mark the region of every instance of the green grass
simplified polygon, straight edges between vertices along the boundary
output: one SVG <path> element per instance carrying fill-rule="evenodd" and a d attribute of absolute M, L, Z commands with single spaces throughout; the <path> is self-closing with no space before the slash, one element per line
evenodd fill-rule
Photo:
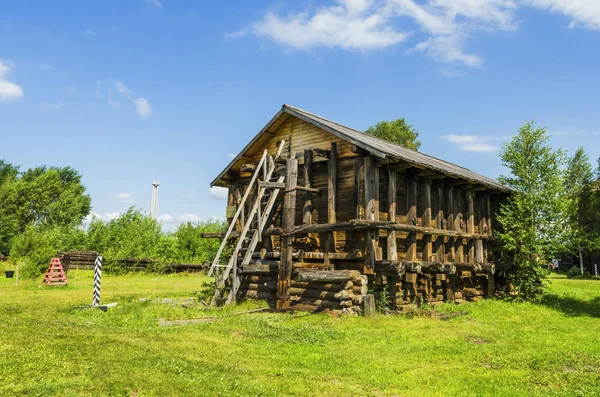
<path fill-rule="evenodd" d="M 118 306 L 105 313 L 98 310 L 74 310 L 73 306 L 89 303 L 92 295 L 92 272 L 71 272 L 68 287 L 40 287 L 38 281 L 24 281 L 15 289 L 14 280 L 0 279 L 0 395 L 28 395 L 94 396 L 103 395 L 160 396 L 172 395 L 245 396 L 251 395 L 400 396 L 491 395 L 495 396 L 562 395 L 584 396 L 600 395 L 600 281 L 553 279 L 550 292 L 542 304 L 523 304 L 493 300 L 443 307 L 444 311 L 467 310 L 469 315 L 441 321 L 425 317 L 409 318 L 398 316 L 331 318 L 326 315 L 262 313 L 232 315 L 237 311 L 260 307 L 256 302 L 219 310 L 180 307 L 149 302 L 139 302 L 139 298 L 199 296 L 206 278 L 198 275 L 149 275 L 103 276 L 102 302 L 118 302 Z M 157 319 L 197 318 L 216 315 L 215 322 L 173 327 L 158 327 Z"/>

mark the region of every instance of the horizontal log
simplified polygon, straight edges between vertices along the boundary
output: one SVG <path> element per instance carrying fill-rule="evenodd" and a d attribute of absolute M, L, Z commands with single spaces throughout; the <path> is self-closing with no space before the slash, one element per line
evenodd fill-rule
<path fill-rule="evenodd" d="M 331 291 L 315 290 L 311 289 L 293 288 L 289 288 L 289 294 L 293 296 L 299 296 L 311 298 L 316 298 L 330 300 L 346 300 L 351 299 L 355 296 L 351 290 Z"/>
<path fill-rule="evenodd" d="M 293 265 L 293 270 L 306 269 L 310 269 L 329 270 L 333 270 L 333 265 L 331 264 L 318 263 L 298 262 L 294 262 Z"/>
<path fill-rule="evenodd" d="M 355 250 L 347 253 L 329 253 L 327 257 L 331 260 L 363 260 L 363 253 L 359 250 Z M 304 252 L 304 259 L 323 260 L 325 259 L 325 253 L 321 252 Z"/>
<path fill-rule="evenodd" d="M 226 236 L 226 232 L 204 232 L 206 233 L 201 233 L 201 237 L 204 238 L 217 238 L 222 239 Z M 229 238 L 237 238 L 240 236 L 240 232 L 236 231 L 232 231 L 230 234 Z"/>
<path fill-rule="evenodd" d="M 353 220 L 348 222 L 302 225 L 295 227 L 288 235 L 293 235 L 306 233 L 329 232 L 333 231 L 356 230 L 371 230 L 375 229 L 401 231 L 411 233 L 415 233 L 428 235 L 470 239 L 489 240 L 493 239 L 492 235 L 468 233 L 461 232 L 406 224 L 394 222 L 359 220 Z"/>
<path fill-rule="evenodd" d="M 276 298 L 276 296 L 275 292 L 260 291 L 252 290 L 239 290 L 238 293 L 238 297 L 241 298 L 248 297 L 246 298 L 259 299 L 263 299 L 272 300 Z"/>
<path fill-rule="evenodd" d="M 333 270 L 329 271 L 309 270 L 303 270 L 298 272 L 298 274 L 295 279 L 296 281 L 303 282 L 326 282 L 324 283 L 333 282 L 344 282 L 350 280 L 354 281 L 355 279 L 362 283 L 362 280 L 360 272 L 355 270 Z"/>
<path fill-rule="evenodd" d="M 258 283 L 247 283 L 243 282 L 241 283 L 239 288 L 242 289 L 254 290 L 259 291 L 276 291 L 277 289 L 277 282 L 275 281 L 270 281 L 272 282 Z"/>
<path fill-rule="evenodd" d="M 338 291 L 355 288 L 353 282 L 349 280 L 344 282 L 334 283 L 305 282 L 300 282 L 292 280 L 289 287 L 299 288 L 319 290 L 330 291 Z"/>
<path fill-rule="evenodd" d="M 243 282 L 252 283 L 258 283 L 273 282 L 277 282 L 277 278 L 276 276 L 264 275 L 249 275 L 244 277 Z"/>
<path fill-rule="evenodd" d="M 278 264 L 251 263 L 244 266 L 240 269 L 240 273 L 245 274 L 278 274 L 279 270 Z"/>
<path fill-rule="evenodd" d="M 399 261 L 380 260 L 375 262 L 375 272 L 390 276 L 402 276 L 405 272 L 405 267 L 403 263 Z"/>

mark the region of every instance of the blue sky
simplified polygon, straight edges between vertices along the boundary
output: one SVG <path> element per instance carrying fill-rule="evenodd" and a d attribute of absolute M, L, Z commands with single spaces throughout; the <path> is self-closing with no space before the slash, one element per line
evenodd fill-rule
<path fill-rule="evenodd" d="M 168 228 L 182 221 L 225 215 L 221 192 L 208 190 L 210 181 L 285 102 L 361 130 L 383 119 L 406 118 L 421 133 L 422 151 L 495 178 L 504 172 L 497 155 L 499 147 L 527 120 L 535 119 L 553 134 L 552 144 L 571 152 L 583 145 L 592 159 L 600 158 L 600 2 L 593 0 L 410 0 L 264 1 L 107 0 L 103 1 L 33 1 L 3 2 L 0 6 L 0 157 L 27 168 L 38 164 L 69 165 L 79 170 L 92 197 L 93 211 L 106 219 L 134 204 L 149 211 L 152 179 L 160 179 L 159 212 Z"/>

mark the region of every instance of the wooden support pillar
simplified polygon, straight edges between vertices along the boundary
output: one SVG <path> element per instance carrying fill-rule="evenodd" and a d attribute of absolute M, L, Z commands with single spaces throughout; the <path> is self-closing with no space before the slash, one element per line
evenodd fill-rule
<path fill-rule="evenodd" d="M 471 185 L 466 191 L 467 207 L 467 223 L 466 221 L 467 233 L 473 234 L 475 231 L 475 224 L 474 217 L 475 219 L 474 210 L 474 192 Z M 475 252 L 474 243 L 472 239 L 467 242 L 467 254 L 468 262 L 472 263 L 475 262 Z"/>
<path fill-rule="evenodd" d="M 296 193 L 298 166 L 298 160 L 295 158 L 289 158 L 286 163 L 286 181 L 284 202 L 283 228 L 286 233 L 292 231 L 294 227 L 296 203 Z M 277 309 L 289 307 L 289 288 L 292 272 L 292 257 L 293 253 L 291 236 L 287 236 L 282 238 L 281 256 L 278 281 L 278 292 Z"/>
<path fill-rule="evenodd" d="M 378 169 L 372 157 L 365 157 L 364 161 L 365 183 L 366 220 L 374 221 L 379 220 L 379 210 L 378 206 L 379 196 L 379 178 Z M 375 266 L 375 262 L 378 258 L 379 247 L 378 246 L 378 230 L 370 230 L 365 233 L 366 250 L 365 257 L 365 274 L 373 274 Z"/>
<path fill-rule="evenodd" d="M 312 150 L 304 150 L 304 186 L 310 188 L 311 186 L 312 176 L 313 154 Z M 312 200 L 312 192 L 306 191 L 304 193 L 303 224 L 312 224 L 312 213 L 313 209 Z"/>
<path fill-rule="evenodd" d="M 407 198 L 407 223 L 410 225 L 415 225 L 417 220 L 417 183 L 418 181 L 417 176 L 413 171 L 409 170 L 406 172 Z M 417 254 L 416 233 L 409 233 L 407 239 L 407 250 L 406 255 L 407 261 L 417 261 Z"/>
<path fill-rule="evenodd" d="M 421 183 L 421 194 L 423 206 L 422 222 L 422 226 L 427 227 L 431 227 L 431 217 L 432 213 L 431 204 L 431 179 L 423 179 Z M 432 235 L 423 235 L 424 244 L 422 256 L 422 260 L 427 262 L 431 261 L 432 251 Z"/>
<path fill-rule="evenodd" d="M 454 187 L 451 185 L 446 187 L 446 199 L 447 221 L 447 230 L 455 230 L 454 225 L 455 212 L 454 201 Z M 448 258 L 448 262 L 453 262 L 456 260 L 455 243 L 455 238 L 448 238 L 447 248 Z"/>
<path fill-rule="evenodd" d="M 366 189 L 365 174 L 365 161 L 363 157 L 359 157 L 354 160 L 354 173 L 355 193 L 356 219 L 360 219 L 362 220 L 366 219 L 366 201 L 365 203 L 366 196 L 365 187 Z"/>
<path fill-rule="evenodd" d="M 446 291 L 446 301 L 449 302 L 454 303 L 455 301 L 456 278 L 456 274 L 448 274 L 447 278 Z"/>
<path fill-rule="evenodd" d="M 397 194 L 396 189 L 397 173 L 395 169 L 390 169 L 388 174 L 389 178 L 388 183 L 388 221 L 395 222 L 396 220 Z M 393 261 L 397 260 L 397 246 L 396 231 L 389 231 L 387 241 L 387 260 L 391 260 Z M 393 295 L 395 300 L 395 293 L 394 295 Z"/>
<path fill-rule="evenodd" d="M 336 222 L 336 210 L 337 188 L 337 167 L 338 161 L 337 144 L 333 142 L 331 144 L 330 155 L 328 165 L 328 223 L 332 224 Z M 326 244 L 328 244 L 327 253 L 332 252 L 336 252 L 337 247 L 336 238 L 336 232 L 330 232 Z"/>
<path fill-rule="evenodd" d="M 438 229 L 444 229 L 445 218 L 444 213 L 444 185 L 443 180 L 439 179 L 436 182 L 436 188 L 435 205 L 437 210 L 435 220 L 435 227 Z M 445 247 L 444 240 L 445 240 L 443 236 L 437 236 L 435 243 L 435 251 L 436 261 L 440 263 L 445 263 Z"/>
<path fill-rule="evenodd" d="M 398 277 L 396 276 L 388 276 L 387 278 L 389 295 L 390 299 L 390 306 L 392 309 L 396 308 L 397 304 L 397 299 L 396 297 L 397 293 L 397 289 Z"/>
<path fill-rule="evenodd" d="M 494 297 L 495 295 L 495 278 L 494 274 L 491 274 L 491 273 L 487 275 L 487 297 L 490 298 Z"/>

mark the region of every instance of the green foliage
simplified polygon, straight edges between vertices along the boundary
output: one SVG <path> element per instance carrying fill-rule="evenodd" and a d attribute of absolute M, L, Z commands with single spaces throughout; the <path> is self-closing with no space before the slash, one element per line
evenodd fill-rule
<path fill-rule="evenodd" d="M 584 271 L 584 274 L 581 274 L 581 269 L 577 266 L 572 266 L 566 273 L 567 278 L 590 278 L 591 276 L 588 271 Z"/>
<path fill-rule="evenodd" d="M 138 209 L 131 208 L 118 217 L 109 221 L 94 218 L 86 229 L 74 225 L 64 226 L 38 224 L 29 226 L 25 232 L 12 239 L 11 259 L 24 263 L 24 277 L 37 277 L 46 270 L 50 260 L 58 251 L 85 250 L 98 251 L 105 259 L 105 269 L 110 272 L 121 273 L 125 271 L 118 263 L 123 259 L 139 259 L 146 258 L 156 260 L 147 270 L 157 272 L 164 272 L 170 263 L 200 263 L 213 260 L 220 243 L 218 239 L 202 239 L 200 233 L 223 231 L 224 221 L 206 221 L 195 224 L 189 223 L 183 224 L 173 233 L 162 232 L 162 225 Z"/>
<path fill-rule="evenodd" d="M 388 288 L 383 287 L 381 288 L 377 288 L 368 292 L 373 294 L 375 298 L 375 306 L 377 311 L 381 313 L 389 312 L 391 299 Z"/>
<path fill-rule="evenodd" d="M 21 173 L 18 167 L 3 160 L 0 163 L 0 253 L 8 254 L 10 247 L 11 239 L 23 232 L 31 225 L 60 226 L 68 226 L 79 225 L 84 218 L 89 214 L 91 207 L 91 200 L 89 195 L 85 194 L 85 188 L 81 182 L 81 175 L 75 170 L 69 167 L 37 167 Z"/>
<path fill-rule="evenodd" d="M 204 221 L 194 224 L 190 222 L 180 224 L 178 228 L 173 234 L 177 242 L 177 248 L 180 253 L 180 261 L 189 262 L 199 263 L 213 260 L 221 243 L 219 239 L 205 239 L 201 237 L 201 233 L 212 232 L 220 232 L 225 230 L 225 222 L 209 220 L 210 221 Z"/>
<path fill-rule="evenodd" d="M 597 237 L 599 222 L 597 216 L 597 201 L 595 197 L 597 194 L 593 189 L 593 175 L 592 166 L 587 155 L 582 147 L 576 150 L 574 156 L 569 160 L 566 173 L 565 188 L 567 192 L 568 206 L 567 216 L 568 216 L 567 250 L 577 256 L 578 251 L 591 252 L 595 247 L 595 241 Z"/>
<path fill-rule="evenodd" d="M 382 121 L 373 126 L 369 127 L 365 132 L 365 133 L 416 151 L 420 148 L 421 143 L 418 139 L 419 133 L 414 127 L 406 122 L 404 118 L 400 118 L 393 121 Z"/>
<path fill-rule="evenodd" d="M 25 232 L 17 236 L 12 240 L 11 259 L 22 264 L 21 275 L 25 278 L 30 278 L 37 277 L 47 269 L 51 258 L 56 256 L 57 252 L 61 250 L 81 250 L 86 248 L 86 234 L 84 230 L 78 227 L 66 226 L 31 225 L 26 228 Z"/>
<path fill-rule="evenodd" d="M 565 161 L 563 151 L 553 151 L 548 142 L 549 137 L 544 128 L 538 128 L 533 121 L 524 124 L 510 142 L 504 145 L 500 155 L 503 163 L 512 173 L 508 176 L 501 176 L 500 181 L 516 190 L 502 206 L 497 218 L 503 229 L 496 234 L 502 261 L 511 266 L 511 281 L 518 296 L 522 299 L 537 299 L 545 290 L 544 279 L 547 272 L 546 265 L 562 248 L 563 234 L 567 218 L 567 212 L 562 167 Z"/>

